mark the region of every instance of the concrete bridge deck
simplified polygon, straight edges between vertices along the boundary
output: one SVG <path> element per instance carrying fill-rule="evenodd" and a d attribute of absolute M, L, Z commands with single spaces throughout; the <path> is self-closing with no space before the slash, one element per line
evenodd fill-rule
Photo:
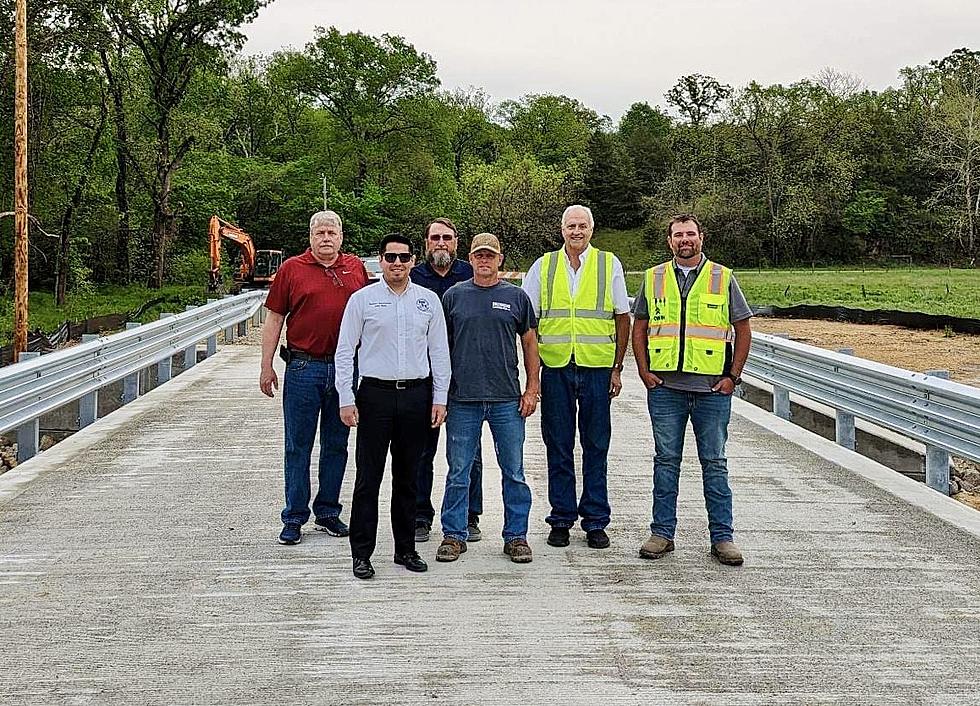
<path fill-rule="evenodd" d="M 609 551 L 589 550 L 578 532 L 567 550 L 546 546 L 546 470 L 536 415 L 529 426 L 525 461 L 533 492 L 531 565 L 517 566 L 501 554 L 499 480 L 487 465 L 484 539 L 454 564 L 435 564 L 435 540 L 419 548 L 431 564 L 428 574 L 414 575 L 390 564 L 391 535 L 382 521 L 375 580 L 365 583 L 351 577 L 347 542 L 310 531 L 296 548 L 276 545 L 281 494 L 281 408 L 257 391 L 258 347 L 227 346 L 216 356 L 0 479 L 0 704 L 191 703 L 373 704 L 958 703 L 980 702 L 980 524 L 977 513 L 738 401 L 729 450 L 738 540 L 747 555 L 745 567 L 722 567 L 710 558 L 693 445 L 685 462 L 676 553 L 655 563 L 636 557 L 649 523 L 652 445 L 643 392 L 635 374 L 627 376 L 623 398 L 616 400 L 609 486 L 614 512 Z M 353 458 L 343 496 L 350 501 Z M 788 442 L 780 434 L 805 442 L 810 450 Z"/>

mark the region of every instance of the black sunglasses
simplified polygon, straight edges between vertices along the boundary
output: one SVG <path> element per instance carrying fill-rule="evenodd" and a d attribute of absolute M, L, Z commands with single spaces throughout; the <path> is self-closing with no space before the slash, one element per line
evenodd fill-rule
<path fill-rule="evenodd" d="M 457 236 L 452 234 L 433 234 L 429 236 L 429 240 L 437 242 L 441 240 L 445 242 L 453 240 Z"/>
<path fill-rule="evenodd" d="M 384 259 L 387 263 L 392 264 L 397 260 L 403 263 L 408 263 L 412 257 L 412 253 L 403 253 L 386 252 L 382 254 Z"/>

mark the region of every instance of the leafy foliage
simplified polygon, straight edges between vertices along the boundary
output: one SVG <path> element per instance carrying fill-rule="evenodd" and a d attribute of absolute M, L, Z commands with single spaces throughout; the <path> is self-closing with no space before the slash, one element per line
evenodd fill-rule
<path fill-rule="evenodd" d="M 639 98 L 615 125 L 571 95 L 529 94 L 497 104 L 479 87 L 441 92 L 435 60 L 400 37 L 319 28 L 304 49 L 257 57 L 239 56 L 242 27 L 267 0 L 40 0 L 32 2 L 29 110 L 31 209 L 42 227 L 31 232 L 31 289 L 61 290 L 67 303 L 103 283 L 190 281 L 202 270 L 207 220 L 214 212 L 251 232 L 258 248 L 278 248 L 293 256 L 307 247 L 309 214 L 326 206 L 343 215 L 346 249 L 368 255 L 383 234 L 397 229 L 415 238 L 436 215 L 454 218 L 465 237 L 486 230 L 500 235 L 515 267 L 559 243 L 558 217 L 566 205 L 582 201 L 593 208 L 599 227 L 642 233 L 643 245 L 629 256 L 638 266 L 662 256 L 664 220 L 680 211 L 695 211 L 704 223 L 710 254 L 740 268 L 900 261 L 970 265 L 980 250 L 980 53 L 967 49 L 901 71 L 901 85 L 878 92 L 865 89 L 858 78 L 830 70 L 786 85 L 750 84 L 735 88 L 701 73 L 682 76 L 658 105 Z M 12 210 L 12 85 L 0 82 L 0 212 Z M 12 278 L 12 219 L 0 219 L 0 293 Z M 0 75 L 11 76 L 12 12 L 0 12 Z"/>

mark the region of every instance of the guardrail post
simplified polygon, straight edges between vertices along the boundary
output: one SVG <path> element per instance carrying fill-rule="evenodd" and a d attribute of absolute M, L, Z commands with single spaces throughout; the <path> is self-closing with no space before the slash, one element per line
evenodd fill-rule
<path fill-rule="evenodd" d="M 197 355 L 196 342 L 187 347 L 184 352 L 184 370 L 186 371 L 195 365 L 197 361 Z M 190 311 L 196 308 L 195 306 L 186 306 L 184 311 Z"/>
<path fill-rule="evenodd" d="M 949 470 L 950 456 L 946 450 L 926 443 L 925 472 L 926 484 L 931 488 L 945 495 L 949 495 Z M 943 379 L 949 379 L 950 375 L 948 370 L 927 370 L 924 374 Z"/>
<path fill-rule="evenodd" d="M 223 329 L 223 337 L 225 343 L 234 343 L 236 336 L 236 331 L 234 325 L 229 325 Z M 222 298 L 227 299 L 235 295 L 226 295 Z"/>
<path fill-rule="evenodd" d="M 168 356 L 157 363 L 157 384 L 158 386 L 168 381 L 172 378 L 172 356 Z M 158 318 L 163 319 L 174 317 L 175 313 L 162 312 Z"/>
<path fill-rule="evenodd" d="M 98 390 L 94 390 L 79 399 L 79 430 L 95 422 L 98 418 Z M 98 339 L 98 334 L 82 334 L 81 341 L 83 344 Z"/>
<path fill-rule="evenodd" d="M 263 305 L 259 307 L 259 323 L 264 324 L 266 320 L 267 316 L 267 310 L 263 302 Z"/>
<path fill-rule="evenodd" d="M 773 385 L 773 411 L 776 416 L 786 420 L 791 420 L 791 410 L 789 394 L 788 390 L 779 386 Z"/>
<path fill-rule="evenodd" d="M 127 404 L 135 400 L 140 395 L 140 376 L 141 372 L 138 371 L 125 377 L 123 381 L 123 390 L 121 400 L 123 404 Z M 125 326 L 126 330 L 131 330 L 139 327 L 141 323 L 135 322 L 127 322 Z"/>
<path fill-rule="evenodd" d="M 850 450 L 854 450 L 856 446 L 856 439 L 855 420 L 852 414 L 839 410 L 835 410 L 835 436 L 837 444 Z M 847 355 L 854 355 L 854 348 L 840 348 L 837 352 Z"/>
<path fill-rule="evenodd" d="M 773 384 L 772 389 L 773 413 L 780 418 L 787 420 L 791 420 L 791 408 L 788 389 Z M 772 333 L 774 337 L 789 339 L 789 333 Z"/>
<path fill-rule="evenodd" d="M 238 335 L 241 337 L 245 337 L 248 333 L 248 323 L 249 319 L 246 319 L 238 323 Z"/>
<path fill-rule="evenodd" d="M 206 357 L 210 357 L 216 353 L 217 349 L 217 334 L 213 334 L 207 338 L 206 353 Z M 211 304 L 218 301 L 217 299 L 208 299 L 206 304 Z"/>
<path fill-rule="evenodd" d="M 35 418 L 18 428 L 16 433 L 17 441 L 17 462 L 21 463 L 33 457 L 38 453 L 39 445 L 39 419 Z M 19 361 L 25 361 L 39 357 L 41 353 L 35 352 L 24 352 L 20 354 Z"/>

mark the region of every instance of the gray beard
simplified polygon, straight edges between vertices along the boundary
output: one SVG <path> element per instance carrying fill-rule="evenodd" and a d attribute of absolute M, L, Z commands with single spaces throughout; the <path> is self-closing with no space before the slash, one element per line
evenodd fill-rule
<path fill-rule="evenodd" d="M 429 253 L 427 258 L 430 264 L 437 268 L 442 269 L 449 267 L 454 258 L 454 254 L 443 250 L 435 251 Z"/>

